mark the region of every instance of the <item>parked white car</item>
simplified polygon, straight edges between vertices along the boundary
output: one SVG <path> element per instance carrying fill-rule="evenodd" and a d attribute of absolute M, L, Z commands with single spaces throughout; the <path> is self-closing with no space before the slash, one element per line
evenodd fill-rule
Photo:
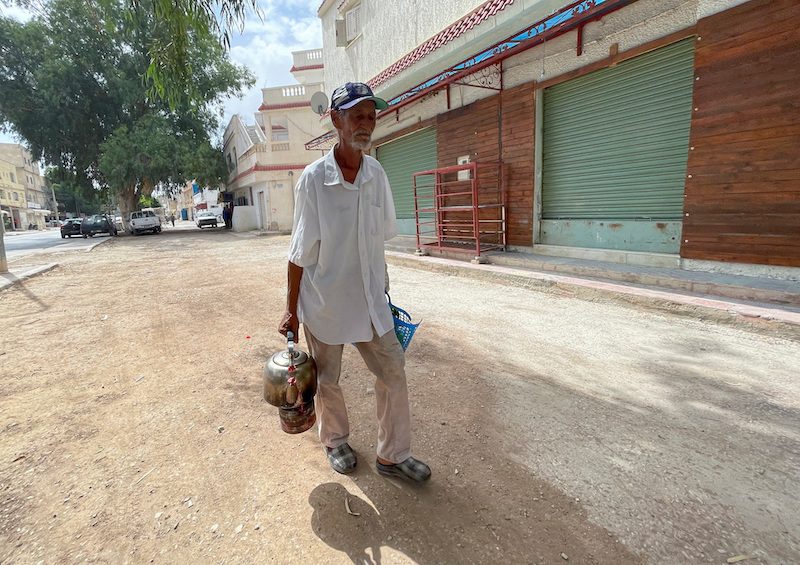
<path fill-rule="evenodd" d="M 196 225 L 200 228 L 208 227 L 212 227 L 216 228 L 218 225 L 218 219 L 214 212 L 209 211 L 199 213 L 196 217 Z"/>
<path fill-rule="evenodd" d="M 149 231 L 153 233 L 160 233 L 162 228 L 160 219 L 152 210 L 143 210 L 141 211 L 131 212 L 129 219 L 129 229 L 131 234 L 136 235 Z"/>

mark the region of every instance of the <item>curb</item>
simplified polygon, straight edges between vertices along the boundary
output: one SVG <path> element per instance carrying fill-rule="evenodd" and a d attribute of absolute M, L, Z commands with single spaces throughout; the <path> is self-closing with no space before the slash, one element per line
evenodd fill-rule
<path fill-rule="evenodd" d="M 59 266 L 58 262 L 40 266 L 24 268 L 25 269 L 10 270 L 6 273 L 0 273 L 0 291 L 13 287 L 15 284 L 47 272 Z"/>
<path fill-rule="evenodd" d="M 722 297 L 710 296 L 697 296 L 612 282 L 581 278 L 489 264 L 476 264 L 428 256 L 418 258 L 405 253 L 386 250 L 386 257 L 391 264 L 424 270 L 440 272 L 519 287 L 545 291 L 560 287 L 574 293 L 587 293 L 581 298 L 591 298 L 590 292 L 595 292 L 622 297 L 627 300 L 658 307 L 675 305 L 726 313 L 727 317 L 732 315 L 778 322 L 794 326 L 800 326 L 800 310 L 788 309 L 779 306 L 752 304 L 729 301 Z"/>
<path fill-rule="evenodd" d="M 95 248 L 116 238 L 114 237 L 116 236 L 110 236 L 98 241 L 85 249 L 83 251 L 87 253 L 90 252 Z"/>
<path fill-rule="evenodd" d="M 743 301 L 772 303 L 790 307 L 800 305 L 800 289 L 793 291 L 776 288 L 761 288 L 744 286 L 722 281 L 691 281 L 673 277 L 668 274 L 657 274 L 645 272 L 630 272 L 616 271 L 609 273 L 598 267 L 575 265 L 564 266 L 557 264 L 531 263 L 521 259 L 509 258 L 497 259 L 490 256 L 490 264 L 519 269 L 532 269 L 560 274 L 566 276 L 588 277 L 625 284 L 659 287 L 668 291 L 709 295 Z"/>

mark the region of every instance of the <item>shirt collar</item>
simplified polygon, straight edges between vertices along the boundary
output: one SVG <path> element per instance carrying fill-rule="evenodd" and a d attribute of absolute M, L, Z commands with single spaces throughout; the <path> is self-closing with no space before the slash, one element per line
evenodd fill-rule
<path fill-rule="evenodd" d="M 340 168 L 337 163 L 334 154 L 333 148 L 325 155 L 324 168 L 325 175 L 324 178 L 324 185 L 331 186 L 340 184 L 347 188 L 352 187 L 357 188 L 359 184 L 373 179 L 373 172 L 366 155 L 362 157 L 361 165 L 356 177 L 358 184 L 347 183 L 342 176 Z"/>

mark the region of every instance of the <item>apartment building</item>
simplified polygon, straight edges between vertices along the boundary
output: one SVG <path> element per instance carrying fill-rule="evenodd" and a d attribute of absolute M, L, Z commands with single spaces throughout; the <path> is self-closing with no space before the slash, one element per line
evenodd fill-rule
<path fill-rule="evenodd" d="M 47 187 L 41 174 L 38 162 L 32 160 L 30 153 L 21 145 L 2 143 L 0 147 L 0 169 L 3 173 L 0 183 L 5 187 L 0 189 L 6 196 L 0 195 L 0 205 L 3 211 L 3 216 L 9 218 L 10 222 L 6 222 L 7 229 L 44 229 L 48 218 L 52 214 L 55 218 L 55 205 L 52 200 L 51 192 Z"/>
<path fill-rule="evenodd" d="M 261 229 L 275 231 L 291 230 L 293 214 L 293 192 L 294 184 L 305 166 L 318 158 L 323 152 L 306 150 L 304 142 L 325 132 L 318 117 L 312 110 L 310 101 L 313 94 L 323 90 L 323 66 L 321 49 L 293 52 L 293 65 L 290 70 L 297 84 L 262 89 L 262 103 L 254 115 L 254 123 L 248 123 L 243 116 L 233 116 L 226 129 L 223 140 L 223 148 L 229 171 L 227 191 L 223 197 L 234 204 L 233 230 Z"/>

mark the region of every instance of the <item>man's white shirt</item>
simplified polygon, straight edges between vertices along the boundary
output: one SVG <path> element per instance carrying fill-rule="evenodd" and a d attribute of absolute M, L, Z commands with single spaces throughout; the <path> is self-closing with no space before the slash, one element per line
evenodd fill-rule
<path fill-rule="evenodd" d="M 288 260 L 303 268 L 298 305 L 298 318 L 318 340 L 331 345 L 368 341 L 373 338 L 372 327 L 380 337 L 393 328 L 393 321 L 385 296 L 385 270 L 384 241 L 396 236 L 395 208 L 388 179 L 380 163 L 372 157 L 364 155 L 354 183 L 348 183 L 344 178 L 332 151 L 306 167 L 296 185 L 294 223 Z"/>

